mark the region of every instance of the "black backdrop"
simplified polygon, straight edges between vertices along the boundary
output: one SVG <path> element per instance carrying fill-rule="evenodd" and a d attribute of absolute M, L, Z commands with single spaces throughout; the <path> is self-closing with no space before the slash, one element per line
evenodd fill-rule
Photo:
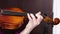
<path fill-rule="evenodd" d="M 20 8 L 25 11 L 28 12 L 36 12 L 40 11 L 45 13 L 49 16 L 52 17 L 53 14 L 52 10 L 53 4 L 53 0 L 0 0 L 0 8 L 5 8 L 16 7 Z"/>

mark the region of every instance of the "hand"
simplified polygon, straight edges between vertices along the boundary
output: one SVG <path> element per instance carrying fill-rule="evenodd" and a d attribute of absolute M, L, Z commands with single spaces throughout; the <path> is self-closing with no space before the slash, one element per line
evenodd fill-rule
<path fill-rule="evenodd" d="M 42 21 L 43 17 L 41 16 L 41 12 L 36 13 L 34 17 L 34 14 L 30 14 L 29 13 L 27 14 L 29 21 L 28 24 L 26 25 L 26 28 L 20 34 L 29 34 L 35 27 L 38 26 L 41 22 Z M 35 16 L 37 16 L 35 17 Z M 37 18 L 36 17 L 37 17 Z"/>
<path fill-rule="evenodd" d="M 31 14 L 28 13 L 27 16 L 28 16 L 29 22 L 28 22 L 27 26 L 26 26 L 27 28 L 31 28 L 32 29 L 39 25 L 41 22 L 42 21 L 43 17 L 42 17 L 41 12 L 36 13 L 34 17 L 34 14 L 31 13 Z M 35 17 L 35 16 L 37 16 Z M 37 17 L 37 18 L 36 18 Z"/>

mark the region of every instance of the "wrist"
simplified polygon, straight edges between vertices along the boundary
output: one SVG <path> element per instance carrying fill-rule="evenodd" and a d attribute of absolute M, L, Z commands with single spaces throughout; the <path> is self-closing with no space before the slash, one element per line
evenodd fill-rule
<path fill-rule="evenodd" d="M 19 34 L 29 34 L 32 30 L 32 28 L 27 27 Z"/>

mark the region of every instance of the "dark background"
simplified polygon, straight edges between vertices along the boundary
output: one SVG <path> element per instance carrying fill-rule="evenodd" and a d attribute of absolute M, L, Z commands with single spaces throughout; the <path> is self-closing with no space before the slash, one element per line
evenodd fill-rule
<path fill-rule="evenodd" d="M 47 14 L 48 16 L 53 17 L 52 15 L 53 15 L 52 9 L 53 5 L 53 0 L 0 0 L 0 8 L 7 8 L 16 7 L 20 8 L 25 11 L 28 12 L 35 12 L 35 13 L 39 11 L 40 11 Z"/>

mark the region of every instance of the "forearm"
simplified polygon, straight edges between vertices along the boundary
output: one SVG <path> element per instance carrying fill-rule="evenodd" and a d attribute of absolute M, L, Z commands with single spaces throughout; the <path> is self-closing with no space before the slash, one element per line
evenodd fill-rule
<path fill-rule="evenodd" d="M 26 27 L 20 34 L 30 34 L 30 32 L 34 29 L 32 28 Z"/>

